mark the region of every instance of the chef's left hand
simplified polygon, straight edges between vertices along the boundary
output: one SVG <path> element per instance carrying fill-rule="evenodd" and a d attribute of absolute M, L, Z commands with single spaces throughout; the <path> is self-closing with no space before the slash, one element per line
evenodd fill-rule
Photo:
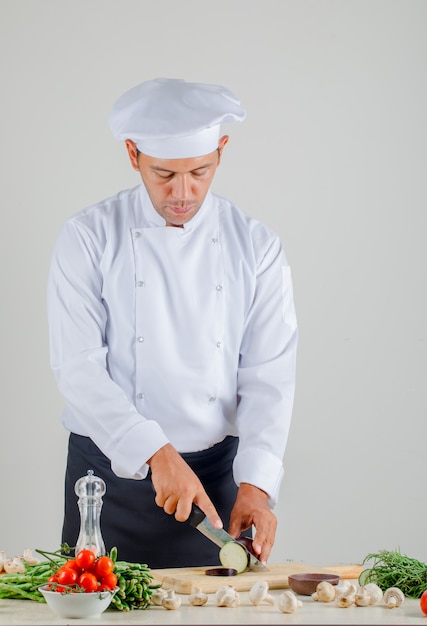
<path fill-rule="evenodd" d="M 268 494 L 256 487 L 247 483 L 241 483 L 238 492 L 235 504 L 231 513 L 228 533 L 237 539 L 244 530 L 248 529 L 252 524 L 255 528 L 256 532 L 253 542 L 253 548 L 258 556 L 259 560 L 265 564 L 269 557 L 275 538 L 277 526 L 277 519 L 275 515 L 268 506 Z"/>

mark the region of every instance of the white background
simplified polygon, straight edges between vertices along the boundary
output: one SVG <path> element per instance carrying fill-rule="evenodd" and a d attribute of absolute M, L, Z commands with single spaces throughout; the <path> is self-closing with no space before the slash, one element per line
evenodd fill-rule
<path fill-rule="evenodd" d="M 2 222 L 0 247 L 2 279 L 1 328 L 0 548 L 13 555 L 28 547 L 57 550 L 60 543 L 67 434 L 59 423 L 62 403 L 50 371 L 46 314 L 46 281 L 52 245 L 61 224 L 71 213 L 139 182 L 121 145 L 113 140 L 106 122 L 112 103 L 122 92 L 141 81 L 160 76 L 223 84 L 239 95 L 248 112 L 245 123 L 225 129 L 232 135 L 213 188 L 274 228 L 283 239 L 293 272 L 300 336 L 295 410 L 285 460 L 286 473 L 278 509 L 279 527 L 271 561 L 299 560 L 318 565 L 361 561 L 370 551 L 396 549 L 427 562 L 426 526 L 427 522 L 426 282 L 427 76 L 427 2 L 423 0 L 155 0 L 0 0 L 0 154 Z"/>

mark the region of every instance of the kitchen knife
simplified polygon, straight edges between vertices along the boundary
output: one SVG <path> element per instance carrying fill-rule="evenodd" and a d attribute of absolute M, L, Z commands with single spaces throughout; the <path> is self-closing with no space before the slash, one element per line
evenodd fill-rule
<path fill-rule="evenodd" d="M 204 513 L 198 506 L 193 503 L 189 519 L 190 524 L 214 543 L 221 548 L 225 544 L 231 541 L 233 542 L 237 541 L 232 536 L 223 529 L 215 529 Z M 248 569 L 254 571 L 269 571 L 267 567 L 255 556 L 248 551 L 249 555 L 249 562 Z"/>

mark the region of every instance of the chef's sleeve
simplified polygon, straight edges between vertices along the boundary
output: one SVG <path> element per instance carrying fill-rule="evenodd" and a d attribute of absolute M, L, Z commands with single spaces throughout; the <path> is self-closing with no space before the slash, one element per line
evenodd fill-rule
<path fill-rule="evenodd" d="M 148 471 L 147 460 L 168 441 L 160 427 L 155 421 L 144 418 L 124 392 L 112 379 L 108 373 L 106 335 L 107 314 L 102 299 L 102 277 L 100 271 L 102 252 L 99 240 L 82 224 L 70 219 L 64 224 L 55 243 L 50 266 L 47 295 L 51 364 L 58 388 L 66 402 L 68 419 L 72 422 L 67 426 L 74 432 L 90 437 L 101 450 L 111 461 L 112 470 L 120 477 L 143 479 Z"/>
<path fill-rule="evenodd" d="M 244 333 L 241 345 L 238 373 L 238 392 L 237 427 L 239 438 L 239 447 L 234 463 L 234 476 L 237 484 L 243 482 L 255 485 L 267 493 L 272 509 L 277 503 L 281 483 L 284 475 L 283 460 L 290 426 L 295 390 L 296 356 L 298 331 L 294 304 L 291 271 L 278 237 L 259 246 L 260 251 L 252 303 L 247 314 Z"/>

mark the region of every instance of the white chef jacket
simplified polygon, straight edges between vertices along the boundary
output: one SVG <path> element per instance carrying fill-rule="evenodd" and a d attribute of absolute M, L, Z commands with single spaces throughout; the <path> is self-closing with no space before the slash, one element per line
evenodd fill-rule
<path fill-rule="evenodd" d="M 181 453 L 205 450 L 230 435 L 239 437 L 239 448 L 233 465 L 234 481 L 250 483 L 269 493 L 271 506 L 275 506 L 283 473 L 282 461 L 288 436 L 294 395 L 297 330 L 290 269 L 278 236 L 260 222 L 246 215 L 229 201 L 209 191 L 197 215 L 182 228 L 168 227 L 154 208 L 142 183 L 84 210 L 65 221 L 54 247 L 48 281 L 48 312 L 52 370 L 65 401 L 62 422 L 67 430 L 91 438 L 111 461 L 112 470 L 120 477 L 143 479 L 149 470 L 146 461 L 168 441 Z"/>

